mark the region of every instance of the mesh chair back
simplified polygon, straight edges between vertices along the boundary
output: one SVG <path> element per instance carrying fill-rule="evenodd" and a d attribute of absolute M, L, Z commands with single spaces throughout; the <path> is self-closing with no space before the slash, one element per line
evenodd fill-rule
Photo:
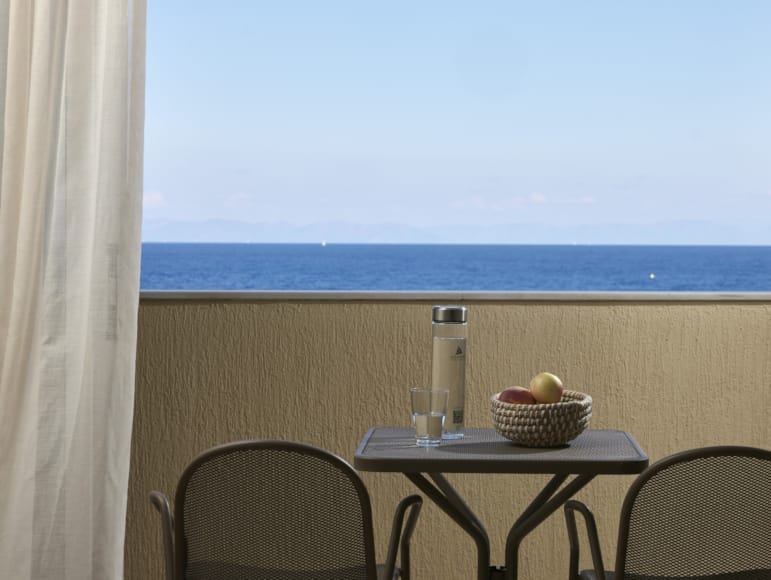
<path fill-rule="evenodd" d="M 771 451 L 742 447 L 721 446 L 698 449 L 676 454 L 654 465 L 634 483 L 627 496 L 622 510 L 616 568 L 617 577 L 632 580 L 688 579 L 747 580 L 771 579 Z"/>
<path fill-rule="evenodd" d="M 376 578 L 376 570 L 370 499 L 362 481 L 349 464 L 327 451 L 299 443 L 280 441 L 251 441 L 230 444 L 208 451 L 191 463 L 182 476 L 175 496 L 176 574 L 178 579 L 197 580 L 286 580 L 300 579 L 371 580 Z"/>

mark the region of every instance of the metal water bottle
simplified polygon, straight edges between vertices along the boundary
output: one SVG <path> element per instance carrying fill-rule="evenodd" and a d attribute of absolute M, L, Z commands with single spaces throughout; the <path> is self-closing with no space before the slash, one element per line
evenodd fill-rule
<path fill-rule="evenodd" d="M 467 346 L 467 309 L 462 306 L 434 306 L 432 313 L 432 332 L 433 342 L 432 365 L 432 387 L 436 389 L 447 389 L 449 393 L 447 412 L 442 439 L 455 439 L 463 437 L 464 421 L 465 381 Z"/>

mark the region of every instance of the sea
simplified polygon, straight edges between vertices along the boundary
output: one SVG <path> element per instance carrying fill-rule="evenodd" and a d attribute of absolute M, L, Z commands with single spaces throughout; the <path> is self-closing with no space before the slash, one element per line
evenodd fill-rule
<path fill-rule="evenodd" d="M 144 243 L 142 247 L 141 290 L 314 291 L 501 291 L 764 292 L 771 291 L 771 246 L 521 245 L 399 244 L 242 244 L 216 243 Z"/>

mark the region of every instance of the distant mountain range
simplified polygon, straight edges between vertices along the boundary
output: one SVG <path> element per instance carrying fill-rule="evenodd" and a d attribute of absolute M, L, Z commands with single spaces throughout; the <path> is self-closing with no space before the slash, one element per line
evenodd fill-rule
<path fill-rule="evenodd" d="M 299 226 L 282 223 L 252 223 L 240 221 L 212 220 L 196 222 L 146 220 L 143 225 L 142 237 L 145 242 L 271 243 L 426 243 L 517 244 L 599 244 L 738 245 L 771 245 L 771 225 L 756 223 L 739 226 L 693 221 L 677 221 L 648 224 L 628 224 L 549 226 L 543 224 L 469 225 L 443 225 L 418 227 L 396 224 L 365 225 L 334 221 Z"/>

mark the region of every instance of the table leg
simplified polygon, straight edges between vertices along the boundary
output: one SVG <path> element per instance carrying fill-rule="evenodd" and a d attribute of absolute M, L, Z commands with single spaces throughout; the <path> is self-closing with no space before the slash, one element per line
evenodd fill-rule
<path fill-rule="evenodd" d="M 428 473 L 429 476 L 445 496 L 456 508 L 462 512 L 467 519 L 473 523 L 476 527 L 484 536 L 486 542 L 489 546 L 489 537 L 484 526 L 476 515 L 449 482 L 444 475 L 437 473 Z"/>
<path fill-rule="evenodd" d="M 525 521 L 555 493 L 559 489 L 563 482 L 567 479 L 568 475 L 564 474 L 565 475 L 555 475 L 550 480 L 517 519 L 513 526 L 518 528 Z"/>
<path fill-rule="evenodd" d="M 477 546 L 477 580 L 488 580 L 491 574 L 490 567 L 490 545 L 487 532 L 477 517 L 443 475 L 438 473 L 428 474 L 434 482 L 433 485 L 422 473 L 405 473 L 404 475 L 408 478 L 440 508 L 456 522 L 467 533 L 471 536 Z"/>
<path fill-rule="evenodd" d="M 535 528 L 594 478 L 594 475 L 578 475 L 561 490 L 555 493 L 567 476 L 563 475 L 555 475 L 512 526 L 507 538 L 506 547 L 506 563 L 505 576 L 506 580 L 517 580 L 518 572 L 518 555 L 519 547 L 523 539 Z"/>

